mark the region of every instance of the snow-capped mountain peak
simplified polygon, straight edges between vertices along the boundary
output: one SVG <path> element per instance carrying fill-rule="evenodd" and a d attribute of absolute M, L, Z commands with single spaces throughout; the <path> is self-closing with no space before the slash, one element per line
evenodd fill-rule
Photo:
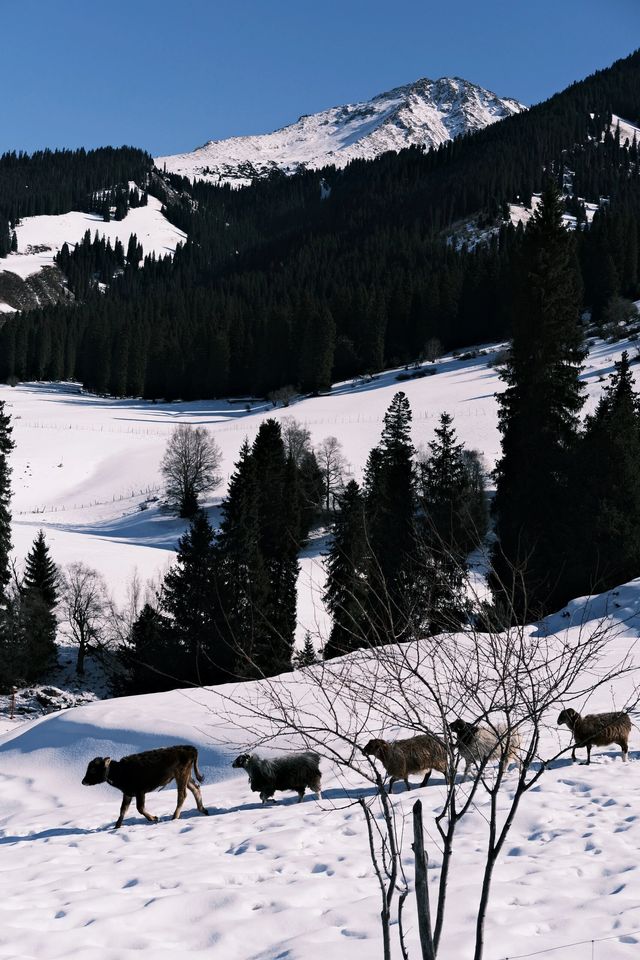
<path fill-rule="evenodd" d="M 412 145 L 435 147 L 461 134 L 475 131 L 527 108 L 516 100 L 499 97 L 490 91 L 457 77 L 444 77 L 437 80 L 423 78 L 380 94 L 367 101 L 333 107 L 319 113 L 301 116 L 296 122 L 268 134 L 236 137 L 224 140 L 212 140 L 190 153 L 156 158 L 158 168 L 189 177 L 245 185 L 276 170 L 292 173 L 301 168 L 317 169 L 330 164 L 342 167 L 355 158 L 372 159 L 389 150 L 396 151 Z"/>

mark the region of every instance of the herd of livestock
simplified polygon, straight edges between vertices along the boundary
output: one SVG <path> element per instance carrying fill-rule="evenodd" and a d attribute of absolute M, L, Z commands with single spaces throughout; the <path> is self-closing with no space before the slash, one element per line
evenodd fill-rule
<path fill-rule="evenodd" d="M 120 827 L 134 797 L 138 812 L 152 823 L 159 819 L 147 811 L 145 805 L 146 794 L 176 780 L 178 800 L 172 819 L 179 819 L 188 791 L 192 793 L 199 812 L 209 815 L 203 803 L 199 784 L 204 778 L 198 767 L 198 752 L 194 746 L 185 744 L 156 749 L 114 760 L 108 757 L 96 757 L 89 763 L 82 784 L 89 785 L 107 783 L 121 791 L 123 798 L 115 829 Z M 312 750 L 273 758 L 266 758 L 247 753 L 238 756 L 231 765 L 247 772 L 251 791 L 258 793 L 263 804 L 272 801 L 275 791 L 296 791 L 301 802 L 307 788 L 321 797 L 320 756 Z M 450 768 L 450 757 L 445 743 L 433 734 L 426 733 L 401 740 L 372 739 L 362 749 L 363 754 L 380 762 L 389 777 L 389 792 L 397 780 L 402 780 L 410 790 L 409 776 L 423 774 L 422 786 L 426 785 L 433 770 L 441 772 L 447 781 Z M 518 763 L 520 744 L 516 732 L 496 725 L 491 728 L 457 719 L 447 725 L 456 738 L 455 747 L 464 766 L 463 780 L 472 766 L 480 767 L 499 755 L 506 765 L 511 761 Z M 623 760 L 627 759 L 631 722 L 627 712 L 612 712 L 582 716 L 569 707 L 560 713 L 557 724 L 569 727 L 573 737 L 572 760 L 577 748 L 586 748 L 588 765 L 593 746 L 620 745 Z"/>

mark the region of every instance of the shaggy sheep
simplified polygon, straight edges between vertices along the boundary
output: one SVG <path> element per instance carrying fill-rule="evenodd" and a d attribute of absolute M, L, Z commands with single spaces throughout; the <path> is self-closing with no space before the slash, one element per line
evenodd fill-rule
<path fill-rule="evenodd" d="M 587 753 L 586 765 L 590 763 L 591 746 L 607 746 L 611 744 L 616 744 L 620 746 L 622 753 L 622 760 L 626 762 L 628 753 L 628 740 L 631 727 L 631 722 L 628 714 L 624 712 L 612 712 L 587 715 L 583 717 L 572 708 L 568 708 L 561 711 L 557 721 L 558 725 L 566 724 L 572 732 L 574 741 L 572 753 L 572 761 L 576 759 L 575 753 L 577 748 L 586 747 Z"/>
<path fill-rule="evenodd" d="M 381 762 L 390 777 L 389 792 L 391 793 L 396 780 L 403 779 L 408 790 L 410 790 L 409 775 L 425 772 L 421 786 L 426 786 L 433 769 L 443 773 L 447 780 L 448 762 L 447 751 L 443 743 L 430 733 L 401 740 L 389 741 L 382 739 L 372 739 L 362 749 L 363 755 L 373 756 Z"/>
<path fill-rule="evenodd" d="M 489 760 L 498 759 L 504 750 L 507 765 L 511 760 L 519 762 L 519 751 L 520 743 L 517 731 L 513 730 L 508 734 L 506 726 L 502 724 L 495 724 L 491 727 L 484 727 L 466 722 L 461 719 L 456 719 L 448 724 L 449 730 L 456 735 L 456 746 L 461 757 L 466 762 L 462 779 L 466 779 L 469 768 L 473 764 L 479 766 Z"/>
<path fill-rule="evenodd" d="M 321 788 L 321 773 L 319 767 L 320 756 L 311 750 L 300 753 L 274 758 L 263 758 L 250 754 L 241 754 L 232 763 L 233 768 L 242 768 L 247 771 L 251 790 L 259 793 L 262 803 L 273 801 L 273 793 L 277 791 L 292 790 L 297 792 L 301 803 L 307 787 L 317 794 L 318 799 L 322 799 Z"/>

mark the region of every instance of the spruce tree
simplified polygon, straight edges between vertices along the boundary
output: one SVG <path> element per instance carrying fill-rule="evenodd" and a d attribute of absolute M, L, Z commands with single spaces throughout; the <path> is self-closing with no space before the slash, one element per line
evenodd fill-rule
<path fill-rule="evenodd" d="M 25 676 L 26 680 L 35 680 L 56 661 L 57 651 L 55 642 L 57 623 L 54 611 L 58 601 L 59 591 L 59 574 L 57 568 L 50 555 L 43 531 L 40 530 L 26 559 L 25 571 L 21 587 L 20 598 L 25 636 L 27 666 Z"/>
<path fill-rule="evenodd" d="M 368 595 L 367 576 L 369 572 L 369 556 L 365 522 L 364 500 L 357 482 L 352 480 L 347 485 L 340 499 L 340 508 L 332 526 L 332 537 L 327 558 L 327 580 L 324 599 L 332 618 L 331 633 L 322 653 L 325 659 L 345 654 L 366 644 L 370 632 L 368 624 Z"/>
<path fill-rule="evenodd" d="M 158 692 L 173 689 L 176 685 L 176 677 L 183 677 L 186 667 L 182 651 L 177 651 L 170 622 L 160 611 L 147 602 L 143 607 L 132 627 L 131 633 L 121 653 L 121 659 L 129 674 L 125 683 L 126 694 L 134 694 Z"/>
<path fill-rule="evenodd" d="M 26 559 L 23 581 L 23 589 L 27 592 L 39 592 L 49 609 L 53 610 L 58 602 L 59 590 L 59 573 L 56 565 L 52 559 L 43 531 L 40 530 Z"/>
<path fill-rule="evenodd" d="M 214 567 L 217 608 L 214 639 L 214 659 L 229 663 L 235 675 L 241 677 L 256 677 L 261 675 L 261 665 L 258 661 L 262 638 L 265 627 L 264 621 L 268 584 L 267 573 L 260 546 L 258 483 L 251 448 L 245 439 L 221 509 L 221 523 L 216 545 Z"/>
<path fill-rule="evenodd" d="M 176 655 L 176 678 L 201 684 L 217 682 L 218 670 L 210 655 L 210 645 L 214 632 L 214 534 L 204 511 L 199 510 L 193 519 L 188 530 L 179 540 L 176 562 L 165 578 L 162 594 L 162 610 L 170 617 Z"/>
<path fill-rule="evenodd" d="M 12 439 L 12 428 L 9 415 L 5 413 L 5 402 L 0 400 L 0 612 L 6 603 L 6 589 L 11 579 L 10 560 L 10 552 L 12 547 L 11 534 L 11 516 L 10 511 L 11 489 L 10 483 L 11 471 L 9 460 L 9 456 L 14 447 L 14 443 Z"/>
<path fill-rule="evenodd" d="M 640 575 L 640 399 L 635 390 L 628 355 L 625 350 L 615 368 L 593 415 L 588 417 L 576 460 L 574 488 L 579 499 L 581 524 L 576 527 L 573 573 L 576 579 L 573 589 L 576 593 L 605 590 L 634 578 Z"/>
<path fill-rule="evenodd" d="M 496 469 L 497 487 L 495 504 L 498 545 L 494 553 L 492 587 L 515 615 L 536 617 L 568 599 L 563 581 L 564 558 L 572 524 L 572 497 L 568 485 L 571 458 L 576 443 L 578 416 L 583 400 L 578 377 L 585 354 L 578 325 L 579 293 L 573 236 L 563 227 L 561 196 L 553 183 L 549 183 L 527 229 L 518 273 L 513 314 L 513 336 L 510 354 L 502 375 L 508 388 L 498 397 L 502 455 Z"/>
<path fill-rule="evenodd" d="M 317 662 L 318 658 L 309 632 L 306 632 L 303 647 L 294 653 L 292 660 L 292 665 L 298 669 L 311 666 Z"/>
<path fill-rule="evenodd" d="M 381 442 L 369 455 L 365 473 L 365 520 L 370 549 L 368 582 L 370 587 L 369 604 L 372 631 L 371 642 L 383 643 L 408 636 L 409 632 L 417 627 L 414 588 L 417 574 L 416 565 L 417 553 L 413 456 L 414 450 L 411 439 L 411 412 L 407 396 L 402 392 L 397 392 L 385 416 Z"/>
<path fill-rule="evenodd" d="M 435 431 L 435 439 L 429 443 L 430 454 L 422 469 L 422 500 L 425 516 L 425 530 L 427 539 L 433 544 L 434 549 L 452 553 L 457 557 L 461 557 L 468 552 L 468 543 L 470 536 L 466 515 L 465 494 L 467 490 L 467 478 L 465 466 L 463 445 L 458 443 L 452 417 L 444 412 Z"/>
<path fill-rule="evenodd" d="M 269 418 L 261 425 L 251 450 L 258 486 L 258 543 L 263 562 L 268 586 L 262 618 L 262 627 L 256 651 L 256 661 L 264 675 L 268 676 L 290 668 L 296 620 L 296 590 L 298 571 L 298 555 L 301 537 L 300 494 L 298 489 L 295 463 L 291 457 L 286 457 L 279 422 Z"/>

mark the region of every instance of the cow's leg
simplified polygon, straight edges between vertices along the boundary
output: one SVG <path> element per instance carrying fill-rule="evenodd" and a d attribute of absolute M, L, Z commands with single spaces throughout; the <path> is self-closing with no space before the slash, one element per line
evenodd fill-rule
<path fill-rule="evenodd" d="M 140 793 L 136 795 L 136 803 L 138 812 L 143 816 L 150 822 L 154 823 L 158 822 L 158 817 L 150 814 L 148 812 L 145 808 L 145 793 Z"/>
<path fill-rule="evenodd" d="M 421 787 L 425 787 L 428 783 L 431 775 L 432 770 L 428 769 L 425 774 L 425 775 L 421 784 Z"/>
<path fill-rule="evenodd" d="M 305 788 L 301 788 L 303 789 L 297 791 L 298 793 L 298 803 L 304 802 L 303 801 L 305 793 Z"/>
<path fill-rule="evenodd" d="M 118 829 L 122 824 L 132 800 L 131 796 L 124 795 L 122 802 L 118 819 L 115 824 L 114 829 Z"/>
<path fill-rule="evenodd" d="M 200 788 L 194 780 L 190 778 L 187 784 L 187 787 L 194 796 L 197 807 L 198 810 L 205 815 L 208 815 L 208 810 L 204 807 Z"/>
<path fill-rule="evenodd" d="M 177 801 L 177 805 L 172 818 L 174 820 L 179 819 L 186 797 L 187 789 L 186 783 L 182 778 L 176 781 L 177 785 L 177 790 L 178 796 Z"/>

